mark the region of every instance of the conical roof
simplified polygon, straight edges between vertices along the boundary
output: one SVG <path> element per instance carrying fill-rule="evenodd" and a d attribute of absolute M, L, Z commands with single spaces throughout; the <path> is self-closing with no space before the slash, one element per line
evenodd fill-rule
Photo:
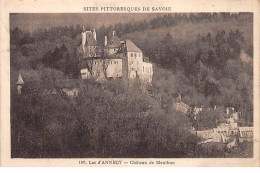
<path fill-rule="evenodd" d="M 16 85 L 23 85 L 24 83 L 23 78 L 22 80 L 22 76 L 19 70 L 19 74 L 18 79 L 16 83 Z"/>

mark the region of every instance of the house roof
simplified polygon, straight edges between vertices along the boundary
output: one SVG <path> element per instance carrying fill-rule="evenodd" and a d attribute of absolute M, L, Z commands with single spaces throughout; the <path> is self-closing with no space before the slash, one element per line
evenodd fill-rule
<path fill-rule="evenodd" d="M 126 42 L 126 48 L 127 52 L 135 52 L 142 53 L 142 51 L 129 39 L 128 39 L 124 42 Z"/>
<path fill-rule="evenodd" d="M 96 41 L 92 32 L 90 31 L 86 31 L 86 45 L 91 46 L 96 46 L 97 45 L 97 41 Z"/>
<path fill-rule="evenodd" d="M 185 115 L 187 113 L 190 108 L 190 106 L 182 102 L 177 102 L 179 103 L 173 103 L 173 106 L 176 111 L 179 111 L 184 113 Z"/>
<path fill-rule="evenodd" d="M 111 37 L 110 37 L 109 41 L 108 41 L 106 46 L 104 47 L 107 48 L 116 48 L 120 47 L 120 39 L 115 35 Z"/>
<path fill-rule="evenodd" d="M 97 42 L 94 37 L 93 33 L 91 31 L 87 31 L 85 32 L 86 34 L 86 39 L 85 46 L 97 46 L 98 45 Z M 79 43 L 78 41 L 78 46 L 81 46 L 82 44 L 82 40 L 80 39 Z"/>

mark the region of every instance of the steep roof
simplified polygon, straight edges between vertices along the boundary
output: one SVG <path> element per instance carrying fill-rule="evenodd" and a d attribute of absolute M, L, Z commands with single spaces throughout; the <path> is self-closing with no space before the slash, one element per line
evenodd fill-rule
<path fill-rule="evenodd" d="M 23 78 L 22 80 L 22 76 L 19 70 L 18 81 L 17 79 L 16 85 L 23 85 L 24 83 Z"/>
<path fill-rule="evenodd" d="M 111 37 L 107 43 L 108 44 L 104 47 L 109 48 L 116 48 L 120 47 L 120 39 L 115 35 Z"/>
<path fill-rule="evenodd" d="M 86 31 L 86 41 L 85 45 L 90 46 L 96 46 L 97 44 L 97 42 L 94 37 L 92 32 L 90 31 Z"/>
<path fill-rule="evenodd" d="M 127 39 L 126 42 L 126 48 L 127 52 L 135 52 L 142 53 L 142 52 L 131 40 Z"/>

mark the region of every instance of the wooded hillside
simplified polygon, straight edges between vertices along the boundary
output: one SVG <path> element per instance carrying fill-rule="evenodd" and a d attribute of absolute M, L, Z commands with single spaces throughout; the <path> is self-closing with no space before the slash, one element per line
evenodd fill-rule
<path fill-rule="evenodd" d="M 78 58 L 75 49 L 81 41 L 81 25 L 66 27 L 61 26 L 48 29 L 40 29 L 30 32 L 15 28 L 10 31 L 11 65 L 11 89 L 12 157 L 226 157 L 226 151 L 222 150 L 209 155 L 207 151 L 201 155 L 199 149 L 196 145 L 197 138 L 189 132 L 193 122 L 188 117 L 174 110 L 172 106 L 179 94 L 182 96 L 182 101 L 192 107 L 203 107 L 205 111 L 198 115 L 197 130 L 216 128 L 216 120 L 220 120 L 223 114 L 214 112 L 206 111 L 206 108 L 219 107 L 234 107 L 236 111 L 242 112 L 238 126 L 253 126 L 253 22 L 253 16 L 249 13 L 230 14 L 226 13 L 199 13 L 197 14 L 180 14 L 159 16 L 148 21 L 142 20 L 135 23 L 124 23 L 120 22 L 114 26 L 96 28 L 98 43 L 102 45 L 104 37 L 114 30 L 121 39 L 129 38 L 140 48 L 153 64 L 154 73 L 152 86 L 147 88 L 148 92 L 144 93 L 138 89 L 138 80 L 135 87 L 126 87 L 119 81 L 110 81 L 101 86 L 84 81 L 80 86 L 81 95 L 75 100 L 67 99 L 60 95 L 47 95 L 40 93 L 28 94 L 21 97 L 17 96 L 15 84 L 20 69 L 26 85 L 39 90 L 43 87 L 51 87 L 55 81 L 62 79 L 75 79 L 79 78 Z M 89 25 L 85 24 L 88 30 L 94 29 Z M 45 86 L 39 85 L 45 82 Z M 189 144 L 194 145 L 191 149 Z"/>

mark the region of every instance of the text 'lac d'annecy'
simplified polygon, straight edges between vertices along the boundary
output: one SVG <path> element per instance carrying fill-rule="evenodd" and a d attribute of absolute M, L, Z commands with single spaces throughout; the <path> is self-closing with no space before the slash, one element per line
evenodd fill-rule
<path fill-rule="evenodd" d="M 160 165 L 175 165 L 175 162 L 173 161 L 151 161 L 153 160 L 147 161 L 131 160 L 130 161 L 116 160 L 101 160 L 97 161 L 90 161 L 86 162 L 84 161 L 80 161 L 79 165 L 80 164 L 84 164 L 95 165 L 119 165 L 123 164 L 140 165 L 157 165 L 155 164 Z"/>

